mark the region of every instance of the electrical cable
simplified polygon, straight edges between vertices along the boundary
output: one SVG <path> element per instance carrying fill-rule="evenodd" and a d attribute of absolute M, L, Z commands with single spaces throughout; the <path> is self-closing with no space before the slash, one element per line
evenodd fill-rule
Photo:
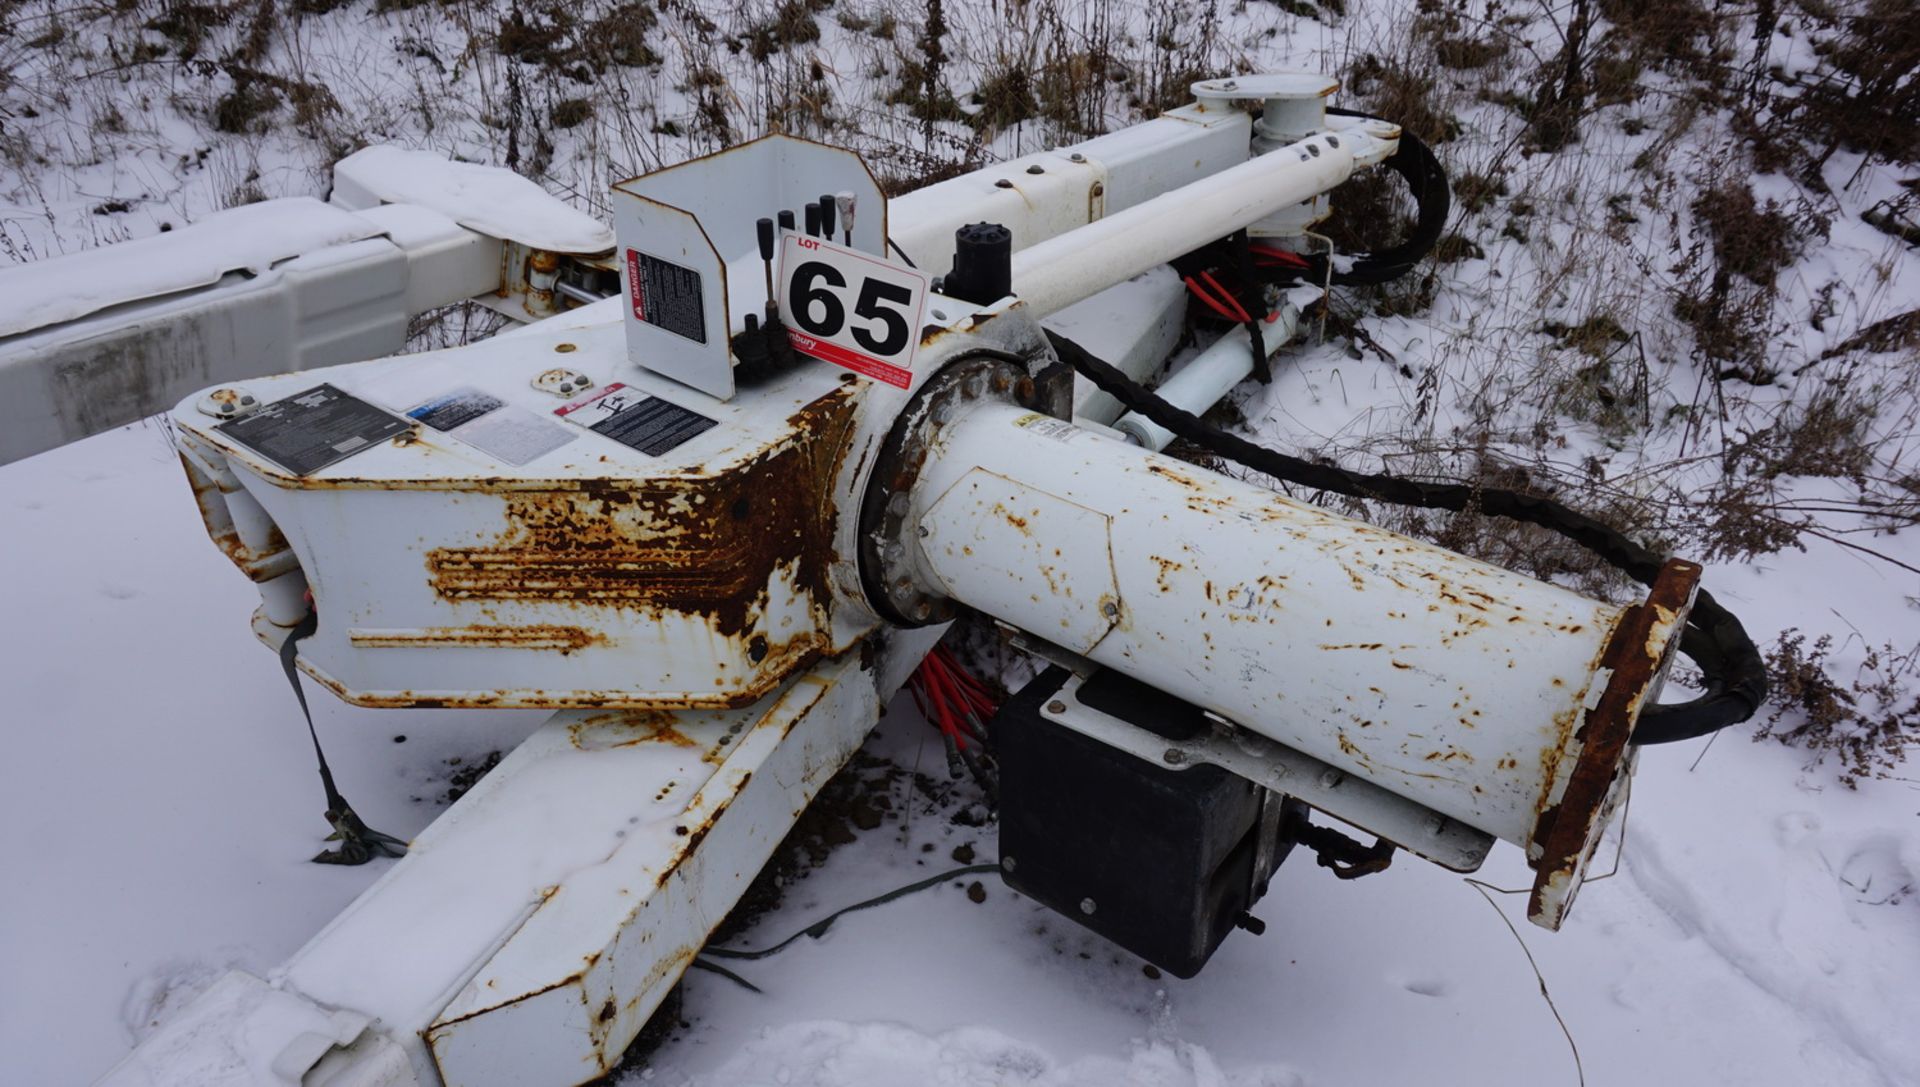
<path fill-rule="evenodd" d="M 777 954 L 804 937 L 820 938 L 838 920 L 848 914 L 879 906 L 967 875 L 999 872 L 998 864 L 977 864 L 961 867 L 906 885 L 835 911 L 771 946 L 754 950 L 705 947 L 700 956 L 732 960 L 759 960 Z"/>

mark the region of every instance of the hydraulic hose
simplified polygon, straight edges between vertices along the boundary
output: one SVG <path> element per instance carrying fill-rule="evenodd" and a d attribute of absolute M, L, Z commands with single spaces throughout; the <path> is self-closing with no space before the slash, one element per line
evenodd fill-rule
<path fill-rule="evenodd" d="M 1334 264 L 1329 275 L 1330 253 L 1303 255 L 1305 267 L 1281 270 L 1269 279 L 1274 282 L 1349 285 L 1378 285 L 1405 275 L 1436 246 L 1444 231 L 1451 207 L 1450 190 L 1445 173 L 1431 149 L 1417 137 L 1403 130 L 1397 151 L 1381 164 L 1403 178 L 1418 207 L 1412 234 L 1401 244 L 1350 256 Z M 1382 119 L 1360 111 L 1328 107 L 1328 114 L 1372 120 Z"/>

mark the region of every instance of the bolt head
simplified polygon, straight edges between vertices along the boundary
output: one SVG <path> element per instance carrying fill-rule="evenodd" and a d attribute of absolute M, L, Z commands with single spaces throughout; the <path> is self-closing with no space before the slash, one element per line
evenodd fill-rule
<path fill-rule="evenodd" d="M 1049 702 L 1046 708 L 1048 713 L 1057 714 L 1065 714 L 1067 707 L 1063 701 L 1057 699 Z"/>

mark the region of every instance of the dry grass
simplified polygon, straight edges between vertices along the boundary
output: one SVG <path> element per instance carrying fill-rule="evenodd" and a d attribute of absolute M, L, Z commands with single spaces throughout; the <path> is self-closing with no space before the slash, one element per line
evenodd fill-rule
<path fill-rule="evenodd" d="M 1839 762 L 1840 780 L 1851 789 L 1867 778 L 1890 776 L 1900 769 L 1908 751 L 1920 743 L 1920 649 L 1899 650 L 1891 645 L 1867 649 L 1858 664 L 1850 670 L 1837 660 L 1833 636 L 1821 634 L 1810 643 L 1797 628 L 1782 632 L 1766 657 L 1772 689 L 1769 712 L 1754 739 L 1771 739 L 1809 751 L 1815 765 L 1831 757 Z"/>

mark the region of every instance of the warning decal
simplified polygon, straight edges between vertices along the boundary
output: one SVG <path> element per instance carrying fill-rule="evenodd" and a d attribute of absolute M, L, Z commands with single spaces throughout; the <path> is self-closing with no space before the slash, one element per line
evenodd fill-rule
<path fill-rule="evenodd" d="M 629 248 L 626 254 L 627 278 L 633 315 L 638 319 L 702 344 L 706 343 L 702 279 L 697 271 Z"/>
<path fill-rule="evenodd" d="M 612 383 L 557 409 L 555 414 L 649 456 L 660 456 L 717 425 L 717 421 L 660 398 L 651 396 L 620 383 Z"/>

